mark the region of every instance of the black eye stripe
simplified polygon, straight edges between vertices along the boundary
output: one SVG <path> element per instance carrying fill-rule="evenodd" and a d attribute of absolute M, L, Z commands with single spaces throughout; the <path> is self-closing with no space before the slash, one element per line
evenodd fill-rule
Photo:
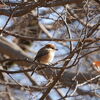
<path fill-rule="evenodd" d="M 51 47 L 49 48 L 56 49 L 52 47 Z"/>

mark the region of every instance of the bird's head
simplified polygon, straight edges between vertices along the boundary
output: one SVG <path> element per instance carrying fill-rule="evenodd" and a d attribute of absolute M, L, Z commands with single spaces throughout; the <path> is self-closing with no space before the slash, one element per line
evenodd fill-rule
<path fill-rule="evenodd" d="M 48 44 L 44 47 L 46 48 L 54 50 L 58 50 L 54 44 Z"/>

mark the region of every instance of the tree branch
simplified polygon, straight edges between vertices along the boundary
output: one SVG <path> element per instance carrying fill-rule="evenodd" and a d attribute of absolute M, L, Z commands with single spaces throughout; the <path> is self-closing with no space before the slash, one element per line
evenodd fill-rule
<path fill-rule="evenodd" d="M 52 0 L 43 2 L 45 1 L 43 0 L 40 1 L 42 2 L 35 2 L 33 1 L 21 3 L 15 3 L 15 7 L 17 5 L 18 10 L 15 11 L 13 15 L 13 17 L 16 17 L 24 15 L 35 9 L 37 7 L 49 7 L 60 6 L 68 4 L 76 3 L 80 3 L 85 0 Z M 3 15 L 10 16 L 12 12 L 10 9 L 11 8 L 4 9 L 6 8 L 1 8 L 0 11 L 0 15 Z M 9 2 L 5 2 L 5 4 L 11 5 L 10 4 L 14 5 L 14 3 Z"/>

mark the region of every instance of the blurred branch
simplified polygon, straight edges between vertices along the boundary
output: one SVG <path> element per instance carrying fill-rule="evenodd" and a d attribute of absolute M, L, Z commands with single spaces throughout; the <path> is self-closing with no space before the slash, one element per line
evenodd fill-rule
<path fill-rule="evenodd" d="M 85 21 L 79 17 L 75 12 L 74 14 L 72 10 L 68 5 L 67 10 L 70 14 L 71 16 L 75 18 L 75 20 L 78 20 L 82 25 L 86 27 L 90 28 L 94 27 L 90 24 L 87 24 L 87 27 Z M 98 26 L 98 31 L 100 29 Z"/>
<path fill-rule="evenodd" d="M 88 95 L 92 97 L 97 95 L 94 93 L 96 92 L 88 90 L 87 92 L 87 90 L 83 90 L 79 88 L 78 88 L 76 92 L 79 94 L 77 95 Z"/>
<path fill-rule="evenodd" d="M 0 38 L 0 47 L 3 47 L 1 48 L 0 49 L 0 53 L 8 56 L 13 59 L 13 58 L 20 59 L 29 59 L 27 60 L 32 61 L 32 58 L 27 55 L 21 48 L 14 43 L 12 43 L 8 42 L 5 38 L 1 37 Z M 29 66 L 30 65 L 29 62 L 23 61 L 19 62 L 21 61 L 14 61 L 18 64 L 24 66 Z"/>
<path fill-rule="evenodd" d="M 100 76 L 100 75 L 92 74 L 91 75 L 88 73 L 81 73 L 83 74 L 79 73 L 76 79 L 79 83 L 78 87 L 79 86 L 82 86 L 88 84 L 86 83 L 91 83 L 92 80 L 92 83 L 96 84 L 98 79 Z M 65 71 L 60 80 L 59 80 L 61 84 L 65 87 L 68 86 L 66 87 L 70 87 L 73 83 L 75 81 L 71 80 L 73 79 L 74 76 L 75 78 L 76 73 L 72 73 L 72 72 Z M 20 87 L 24 85 L 20 85 L 16 84 L 14 84 L 20 86 Z M 0 82 L 1 85 L 3 83 L 1 82 Z M 55 85 L 54 89 L 56 87 Z M 10 71 L 5 71 L 8 72 Z M 12 85 L 11 82 L 10 84 Z M 34 85 L 33 88 L 35 87 Z M 1 70 L 0 72 L 2 72 Z M 14 72 L 13 70 L 12 72 Z M 46 74 L 48 74 L 47 72 Z M 47 71 L 48 71 L 48 70 L 47 69 Z M 15 72 L 16 72 L 16 71 L 15 70 Z M 84 79 L 84 77 L 85 77 L 85 78 Z M 66 80 L 66 81 L 65 82 L 65 80 Z M 37 85 L 36 84 L 36 86 L 37 86 Z M 59 87 L 59 86 L 58 85 L 58 87 Z M 42 88 L 42 87 L 41 86 L 41 88 Z"/>
<path fill-rule="evenodd" d="M 67 32 L 69 40 L 70 39 L 72 39 L 72 35 L 68 24 L 66 20 L 64 20 L 64 19 L 55 9 L 51 8 L 62 20 L 65 25 Z M 72 41 L 69 41 L 70 45 L 70 52 L 73 50 L 73 46 Z"/>
<path fill-rule="evenodd" d="M 7 20 L 5 24 L 0 32 L 0 36 L 6 27 L 8 23 L 13 16 L 13 14 L 16 9 L 16 6 L 12 11 L 11 7 L 10 9 L 12 12 L 8 19 Z"/>
<path fill-rule="evenodd" d="M 100 4 L 100 0 L 94 0 L 99 4 Z"/>
<path fill-rule="evenodd" d="M 44 86 L 43 87 L 41 86 L 29 86 L 25 85 L 21 86 L 17 84 L 13 83 L 6 82 L 4 81 L 0 81 L 0 84 L 3 85 L 7 86 L 7 85 L 11 88 L 15 88 L 13 89 L 17 88 L 15 89 L 21 89 L 31 91 L 29 90 L 34 91 L 43 91 L 48 87 Z M 86 91 L 78 88 L 77 91 L 78 94 L 83 95 L 95 96 L 95 93 L 90 91 Z M 67 96 L 70 97 L 72 96 Z"/>
<path fill-rule="evenodd" d="M 4 67 L 8 69 L 0 69 L 1 76 L 3 73 L 5 78 L 6 74 L 14 74 L 23 73 L 26 77 L 32 84 L 31 86 L 26 85 L 14 84 L 7 76 L 7 80 L 0 81 L 0 86 L 6 87 L 7 91 L 7 97 L 8 96 L 10 100 L 12 96 L 10 89 L 11 87 L 15 89 L 18 88 L 21 92 L 22 88 L 24 90 L 28 90 L 31 94 L 31 90 L 34 91 L 38 91 L 43 93 L 43 94 L 40 99 L 40 100 L 44 100 L 48 95 L 51 90 L 54 89 L 61 97 L 62 98 L 65 99 L 69 96 L 73 96 L 77 93 L 79 96 L 82 95 L 96 96 L 96 95 L 93 90 L 93 89 L 89 91 L 84 91 L 84 88 L 80 89 L 81 86 L 88 85 L 95 85 L 98 87 L 94 90 L 98 89 L 100 76 L 99 73 L 93 73 L 96 71 L 91 68 L 92 62 L 92 60 L 86 65 L 88 57 L 87 55 L 93 56 L 94 59 L 97 60 L 99 56 L 97 53 L 100 51 L 100 45 L 99 47 L 100 40 L 99 31 L 100 21 L 98 16 L 99 12 L 99 8 L 98 4 L 94 2 L 94 0 L 91 0 L 93 1 L 86 0 L 28 0 L 27 2 L 21 1 L 23 2 L 17 2 L 15 3 L 8 0 L 8 2 L 5 1 L 3 2 L 0 1 L 0 4 L 5 6 L 0 6 L 0 13 L 9 17 L 8 21 L 0 31 L 2 34 L 2 36 L 0 36 L 0 64 L 1 68 Z M 26 53 L 24 52 L 26 49 L 23 45 L 34 46 L 33 42 L 37 42 L 35 41 L 43 41 L 43 43 L 46 41 L 52 41 L 56 42 L 57 46 L 60 48 L 61 48 L 60 52 L 61 54 L 63 52 L 61 50 L 65 50 L 62 55 L 60 54 L 59 54 L 54 58 L 61 59 L 50 65 L 41 65 L 34 71 L 35 67 L 38 65 L 38 62 L 36 66 L 35 66 L 33 60 L 35 58 L 31 58 L 27 53 L 32 53 L 31 50 Z M 35 23 L 38 21 L 43 21 L 41 20 L 43 17 L 47 18 L 51 17 L 50 15 L 51 13 L 53 18 L 50 19 L 55 23 L 50 24 L 53 28 L 48 31 L 46 26 L 40 23 Z M 12 28 L 8 28 L 13 32 L 6 31 L 5 28 L 9 20 L 9 19 L 13 17 L 12 15 L 14 15 L 14 17 L 25 15 L 25 18 L 21 17 L 17 18 L 16 22 L 12 25 Z M 35 74 L 33 78 L 30 74 L 30 73 L 28 72 L 33 71 L 36 72 L 36 76 L 41 75 L 46 79 L 48 83 L 43 82 L 39 83 L 41 85 L 38 85 L 38 82 L 35 76 Z M 15 70 L 11 71 L 8 66 L 13 67 L 12 63 L 14 62 L 14 63 L 19 65 L 22 69 L 20 70 Z M 56 90 L 60 88 L 69 88 L 66 93 L 65 98 L 63 98 L 63 95 L 58 91 Z M 53 13 L 50 8 L 45 11 L 44 9 L 42 13 L 42 11 L 38 10 L 38 6 L 39 8 L 44 7 L 54 7 L 54 8 Z M 8 40 L 4 37 L 7 36 L 14 36 L 14 40 L 11 42 L 7 41 Z M 81 73 L 79 68 L 81 67 L 81 65 L 83 69 L 87 68 L 88 70 L 87 72 Z M 35 9 L 36 7 L 38 11 L 34 14 L 29 14 L 29 12 Z M 71 5 L 71 8 L 67 8 L 66 4 L 71 4 L 74 3 L 77 5 Z M 36 22 L 32 21 L 34 18 L 33 16 L 37 13 L 37 16 L 35 17 L 38 20 Z M 58 44 L 59 41 L 64 44 L 62 49 L 62 46 L 60 43 L 60 47 Z M 41 34 L 40 35 L 37 33 L 44 33 L 48 36 L 45 36 Z M 71 31 L 65 29 L 69 27 L 70 26 Z M 53 15 L 55 11 L 57 15 L 57 16 Z M 71 42 L 75 44 L 73 44 L 73 49 L 71 48 L 72 46 Z M 67 19 L 71 22 L 65 23 L 67 22 L 66 18 Z M 54 32 L 53 36 L 49 33 Z M 58 10 L 59 8 L 63 8 L 63 10 Z M 68 35 L 67 30 L 70 33 L 68 37 Z M 48 97 L 47 100 L 51 99 L 52 98 Z M 79 23 L 78 25 L 73 22 L 75 22 Z M 34 24 L 39 26 L 38 27 L 34 26 Z M 56 37 L 57 38 L 52 38 L 52 36 Z M 58 18 L 56 20 L 54 16 Z M 31 19 L 28 22 L 27 19 Z M 82 59 L 84 57 L 85 61 Z M 59 7 L 55 7 L 56 6 L 61 6 Z M 18 24 L 17 21 L 18 21 L 20 22 Z M 71 34 L 72 34 L 72 38 L 71 39 Z M 22 50 L 20 47 L 23 47 Z M 36 37 L 40 37 L 40 39 L 38 38 Z M 95 53 L 95 55 L 93 54 L 91 53 Z M 86 67 L 90 67 L 89 69 Z M 16 44 L 14 43 L 13 42 L 16 42 Z M 80 5 L 77 4 L 80 3 Z M 42 42 L 39 43 L 42 44 Z M 52 29 L 55 28 L 54 30 Z M 17 84 L 16 80 L 15 81 Z M 21 45 L 22 42 L 22 46 Z"/>
<path fill-rule="evenodd" d="M 39 22 L 40 23 L 38 23 L 43 32 L 50 38 L 52 38 L 52 36 L 43 24 Z"/>
<path fill-rule="evenodd" d="M 13 5 L 17 6 L 18 10 L 17 8 L 13 15 L 13 17 L 16 17 L 24 15 L 28 13 L 37 7 L 49 7 L 60 6 L 68 4 L 77 3 L 83 3 L 81 2 L 85 0 L 48 0 L 50 1 L 47 0 L 43 1 L 45 0 L 40 0 L 37 2 L 32 1 L 28 2 L 19 3 L 9 2 L 3 2 L 7 5 L 11 5 L 15 6 Z M 0 14 L 3 15 L 10 16 L 12 12 L 9 8 L 5 9 L 7 8 L 1 8 L 0 10 Z M 1 3 L 2 5 L 2 2 Z"/>
<path fill-rule="evenodd" d="M 28 57 L 29 61 L 32 61 L 32 58 L 28 56 L 27 55 L 27 54 L 20 49 L 16 44 L 12 43 L 9 43 L 8 40 L 7 42 L 5 38 L 1 38 L 0 41 L 0 46 L 3 48 L 0 49 L 0 53 L 7 55 L 11 58 L 14 59 L 14 58 L 21 59 L 27 59 Z M 64 73 L 61 78 L 61 80 L 60 78 L 61 83 L 65 84 L 69 86 L 71 83 L 68 84 L 68 80 L 70 82 L 73 76 L 74 78 L 75 74 L 75 73 L 64 72 Z M 20 65 L 23 66 L 24 66 L 28 67 L 32 64 L 30 63 L 25 60 L 26 61 L 15 61 L 15 63 Z M 48 76 L 52 74 L 52 70 L 51 72 L 50 69 L 46 69 L 44 70 L 45 72 Z M 80 74 L 78 77 L 78 81 L 80 82 L 84 82 L 86 80 L 82 79 L 82 77 Z M 85 76 L 88 78 L 86 79 L 90 79 L 92 76 L 92 75 L 86 74 Z M 93 76 L 97 76 L 95 74 L 94 73 Z M 7 72 L 6 70 L 5 72 Z"/>
<path fill-rule="evenodd" d="M 86 81 L 86 82 L 76 85 L 79 87 L 87 84 L 88 83 L 89 83 L 96 79 L 100 78 L 100 75 L 98 75 L 94 77 L 89 80 Z"/>
<path fill-rule="evenodd" d="M 33 37 L 25 36 L 17 34 L 12 33 L 8 31 L 3 31 L 4 34 L 13 36 L 17 38 L 23 39 L 27 40 L 26 39 L 34 41 L 64 41 L 62 42 L 72 41 L 77 42 L 83 40 L 81 38 L 71 39 L 61 39 L 57 38 L 45 39 L 47 38 L 41 39 L 37 39 Z M 96 39 L 98 43 L 99 41 L 100 43 L 100 37 L 95 37 L 97 38 L 87 38 L 83 41 L 88 42 L 94 42 Z M 0 31 L 2 31 L 1 28 Z M 49 35 L 48 34 L 48 36 L 49 36 Z M 50 35 L 50 37 L 51 37 L 51 36 Z"/>
<path fill-rule="evenodd" d="M 22 87 L 25 91 L 26 90 L 39 91 L 43 91 L 41 90 L 48 88 L 46 87 L 42 86 L 44 87 L 40 86 L 36 86 L 38 85 L 34 86 L 36 85 L 32 86 L 22 85 L 22 86 L 14 83 L 2 81 L 0 81 L 0 84 L 3 85 L 7 86 L 7 85 L 11 87 L 12 88 L 21 89 Z"/>
<path fill-rule="evenodd" d="M 14 100 L 14 99 L 11 89 L 8 85 L 6 85 L 5 92 L 8 92 L 6 94 L 7 98 L 4 100 Z M 6 73 L 2 73 L 3 77 L 3 79 L 2 80 L 6 82 L 9 82 L 9 80 Z M 0 70 L 3 70 L 3 68 L 4 67 L 0 66 Z"/>

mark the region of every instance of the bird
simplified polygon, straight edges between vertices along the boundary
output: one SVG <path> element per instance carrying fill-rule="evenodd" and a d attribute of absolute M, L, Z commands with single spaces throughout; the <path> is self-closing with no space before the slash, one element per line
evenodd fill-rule
<path fill-rule="evenodd" d="M 55 51 L 57 51 L 58 50 L 54 44 L 48 44 L 46 45 L 40 49 L 37 53 L 35 59 L 34 57 L 34 61 L 36 61 L 41 64 L 49 65 L 53 60 L 55 55 Z M 32 76 L 34 71 L 31 73 L 31 77 Z"/>

